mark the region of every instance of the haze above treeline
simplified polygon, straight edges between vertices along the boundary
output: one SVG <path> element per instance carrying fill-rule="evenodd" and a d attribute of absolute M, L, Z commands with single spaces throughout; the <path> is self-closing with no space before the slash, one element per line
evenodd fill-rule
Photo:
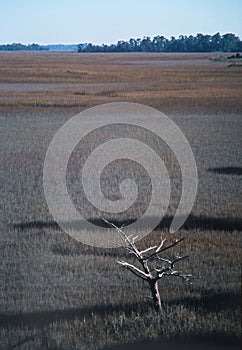
<path fill-rule="evenodd" d="M 16 43 L 0 45 L 0 51 L 75 51 L 83 53 L 98 52 L 175 52 L 242 52 L 242 42 L 239 37 L 232 33 L 222 34 L 218 33 L 211 35 L 198 33 L 196 36 L 190 35 L 191 36 L 181 35 L 178 38 L 172 37 L 168 39 L 161 35 L 156 36 L 152 38 L 146 36 L 142 38 L 131 38 L 127 41 L 121 40 L 114 44 L 106 45 L 108 44 L 96 45 L 91 43 L 69 44 L 70 45 L 60 44 L 41 45 L 34 43 L 29 45 L 25 45 L 20 43 Z"/>

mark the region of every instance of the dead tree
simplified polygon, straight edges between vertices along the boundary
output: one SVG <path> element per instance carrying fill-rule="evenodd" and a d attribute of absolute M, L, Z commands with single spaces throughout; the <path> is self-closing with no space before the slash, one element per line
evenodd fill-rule
<path fill-rule="evenodd" d="M 179 277 L 184 280 L 188 281 L 194 277 L 189 274 L 183 274 L 182 272 L 175 269 L 176 264 L 185 259 L 188 258 L 188 255 L 184 256 L 176 255 L 176 257 L 171 260 L 161 257 L 161 253 L 162 253 L 174 247 L 184 240 L 185 237 L 176 240 L 172 244 L 164 245 L 166 240 L 161 237 L 161 241 L 159 245 L 151 246 L 144 250 L 140 250 L 137 248 L 136 241 L 138 237 L 127 236 L 123 229 L 118 227 L 104 218 L 102 220 L 117 230 L 117 233 L 124 243 L 122 247 L 135 257 L 141 268 L 136 267 L 136 266 L 125 261 L 118 261 L 119 264 L 130 271 L 136 276 L 147 282 L 151 292 L 154 308 L 158 314 L 162 311 L 160 293 L 159 294 L 158 282 L 162 277 L 167 276 Z"/>

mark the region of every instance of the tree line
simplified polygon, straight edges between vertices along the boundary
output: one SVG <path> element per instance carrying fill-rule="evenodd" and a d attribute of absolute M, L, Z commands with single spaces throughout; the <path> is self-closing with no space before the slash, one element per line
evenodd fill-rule
<path fill-rule="evenodd" d="M 78 44 L 78 52 L 220 52 L 242 52 L 242 42 L 239 37 L 232 33 L 223 34 L 217 33 L 213 35 L 209 35 L 197 34 L 196 36 L 190 35 L 191 36 L 181 35 L 177 38 L 173 37 L 173 36 L 169 39 L 159 35 L 152 38 L 148 36 L 142 38 L 136 38 L 138 39 L 131 38 L 127 41 L 119 41 L 115 44 L 105 45 L 107 44 L 95 45 L 91 43 L 82 43 Z"/>
<path fill-rule="evenodd" d="M 26 45 L 19 43 L 11 43 L 13 44 L 8 44 L 0 45 L 0 51 L 37 51 L 47 50 L 49 49 L 44 46 L 42 46 L 38 44 L 33 43 L 33 44 Z"/>

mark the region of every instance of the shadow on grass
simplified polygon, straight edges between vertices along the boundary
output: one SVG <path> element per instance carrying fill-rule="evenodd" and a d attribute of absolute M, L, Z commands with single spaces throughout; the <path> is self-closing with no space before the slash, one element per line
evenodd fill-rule
<path fill-rule="evenodd" d="M 137 342 L 130 344 L 126 344 L 103 348 L 102 350 L 152 350 L 195 350 L 211 350 L 215 349 L 224 350 L 234 350 L 241 349 L 241 343 L 239 338 L 228 336 L 224 334 L 216 333 L 212 333 L 210 334 L 206 334 L 177 337 L 169 341 L 148 341 L 146 340 Z"/>
<path fill-rule="evenodd" d="M 190 215 L 187 219 L 182 228 L 186 230 L 196 229 L 205 230 L 229 231 L 240 230 L 242 229 L 242 219 L 238 217 L 214 217 L 198 216 Z M 35 228 L 40 229 L 44 229 L 51 228 L 55 230 L 60 229 L 59 225 L 53 221 L 46 222 L 42 221 L 33 221 L 29 222 L 17 223 L 11 226 L 22 231 Z M 173 219 L 171 216 L 167 216 L 162 219 L 160 224 L 157 226 L 156 230 L 163 228 L 169 228 Z M 101 227 L 107 227 L 107 224 L 102 221 L 102 219 L 89 219 L 89 221 L 95 225 L 97 230 Z M 123 221 L 118 221 L 114 219 L 112 222 L 120 227 L 123 225 L 127 226 L 137 220 L 135 219 Z M 80 222 L 74 222 L 69 224 L 72 228 L 77 230 L 80 226 Z M 146 223 L 143 224 L 148 226 L 155 220 L 152 217 L 148 218 Z M 94 227 L 92 231 L 96 228 Z"/>
<path fill-rule="evenodd" d="M 211 172 L 220 174 L 233 175 L 242 175 L 242 167 L 220 167 L 216 168 L 209 168 L 208 171 Z"/>
<path fill-rule="evenodd" d="M 0 314 L 0 327 L 20 327 L 27 326 L 31 328 L 44 326 L 50 323 L 60 321 L 68 321 L 72 320 L 76 318 L 80 319 L 84 318 L 92 317 L 93 314 L 103 316 L 118 312 L 123 311 L 128 315 L 135 311 L 147 312 L 151 305 L 144 305 L 141 303 L 120 303 L 113 305 L 102 305 L 90 306 L 79 308 L 73 308 L 60 310 L 42 311 L 36 311 L 27 313 L 9 314 Z"/>
<path fill-rule="evenodd" d="M 220 292 L 212 289 L 212 290 L 205 291 L 201 293 L 201 297 L 187 297 L 175 299 L 168 301 L 168 305 L 183 305 L 188 308 L 194 310 L 201 308 L 207 312 L 218 312 L 222 310 L 229 309 L 235 309 L 240 308 L 241 298 L 239 293 L 231 292 Z"/>
<path fill-rule="evenodd" d="M 21 223 L 17 223 L 12 225 L 13 228 L 23 230 L 21 231 L 33 229 L 35 228 L 40 229 L 46 229 L 51 228 L 49 229 L 59 230 L 60 228 L 60 227 L 56 222 L 52 221 L 45 222 L 43 221 L 39 221 L 35 220 L 37 221 L 33 221 Z"/>
<path fill-rule="evenodd" d="M 27 327 L 34 328 L 44 326 L 50 323 L 60 321 L 69 321 L 76 318 L 80 319 L 84 318 L 92 317 L 93 314 L 103 316 L 119 312 L 124 312 L 128 316 L 134 312 L 138 312 L 141 314 L 145 314 L 150 310 L 152 310 L 152 302 L 140 302 L 138 303 L 122 303 L 111 305 L 100 305 L 60 310 L 40 311 L 35 311 L 27 313 L 22 313 L 0 314 L 0 327 L 12 327 L 10 328 Z M 240 304 L 240 294 L 231 292 L 220 292 L 211 290 L 198 297 L 188 297 L 170 300 L 164 304 L 171 306 L 174 305 L 183 305 L 187 308 L 195 311 L 202 309 L 206 312 L 217 312 L 224 309 L 237 309 Z"/>

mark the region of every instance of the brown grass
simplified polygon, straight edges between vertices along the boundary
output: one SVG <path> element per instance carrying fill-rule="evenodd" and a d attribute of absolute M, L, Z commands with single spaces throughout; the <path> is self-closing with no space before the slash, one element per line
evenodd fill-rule
<path fill-rule="evenodd" d="M 17 106 L 22 105 L 27 106 L 57 107 L 61 106 L 72 107 L 79 107 L 91 106 L 112 101 L 124 101 L 144 103 L 155 107 L 165 112 L 195 112 L 208 111 L 217 113 L 221 110 L 225 112 L 237 112 L 242 109 L 241 96 L 241 67 L 227 67 L 226 61 L 218 62 L 211 60 L 212 54 L 125 54 L 97 54 L 55 53 L 37 52 L 39 53 L 0 53 L 1 68 L 0 73 L 0 83 L 42 83 L 49 84 L 64 83 L 66 87 L 61 86 L 53 89 L 50 85 L 41 91 L 35 91 L 33 86 L 33 91 L 24 91 L 24 86 L 13 92 L 9 86 L 10 91 L 0 89 L 0 106 Z M 104 85 L 100 87 L 87 86 L 97 82 Z M 75 84 L 73 87 L 67 84 Z M 124 88 L 121 84 L 126 84 Z"/>
<path fill-rule="evenodd" d="M 233 169 L 241 169 L 241 67 L 227 67 L 226 61 L 211 61 L 211 54 L 140 54 L 94 55 L 70 53 L 0 53 L 0 217 L 0 335 L 0 349 L 100 349 L 109 346 L 147 340 L 162 342 L 173 339 L 179 339 L 179 348 L 183 340 L 199 339 L 206 345 L 212 339 L 223 348 L 237 348 L 240 334 L 240 265 L 241 205 L 239 200 L 240 176 Z M 199 175 L 198 193 L 191 215 L 182 229 L 175 236 L 187 236 L 182 246 L 169 253 L 189 254 L 190 258 L 181 265 L 182 270 L 196 277 L 192 285 L 170 279 L 162 280 L 160 286 L 164 309 L 164 314 L 160 323 L 154 317 L 152 306 L 147 297 L 149 293 L 141 282 L 118 266 L 116 259 L 132 259 L 121 249 L 100 249 L 83 245 L 73 240 L 57 227 L 49 212 L 45 201 L 42 182 L 43 164 L 47 148 L 57 130 L 71 117 L 87 107 L 113 101 L 126 101 L 143 103 L 169 113 L 185 134 L 193 150 L 197 163 Z M 167 216 L 159 228 L 143 240 L 140 245 L 152 244 L 159 240 L 161 228 L 169 241 L 173 238 L 168 233 L 169 222 L 176 209 L 181 188 L 181 178 L 175 172 L 177 168 L 170 154 L 165 152 L 167 166 L 172 179 L 172 196 Z"/>

